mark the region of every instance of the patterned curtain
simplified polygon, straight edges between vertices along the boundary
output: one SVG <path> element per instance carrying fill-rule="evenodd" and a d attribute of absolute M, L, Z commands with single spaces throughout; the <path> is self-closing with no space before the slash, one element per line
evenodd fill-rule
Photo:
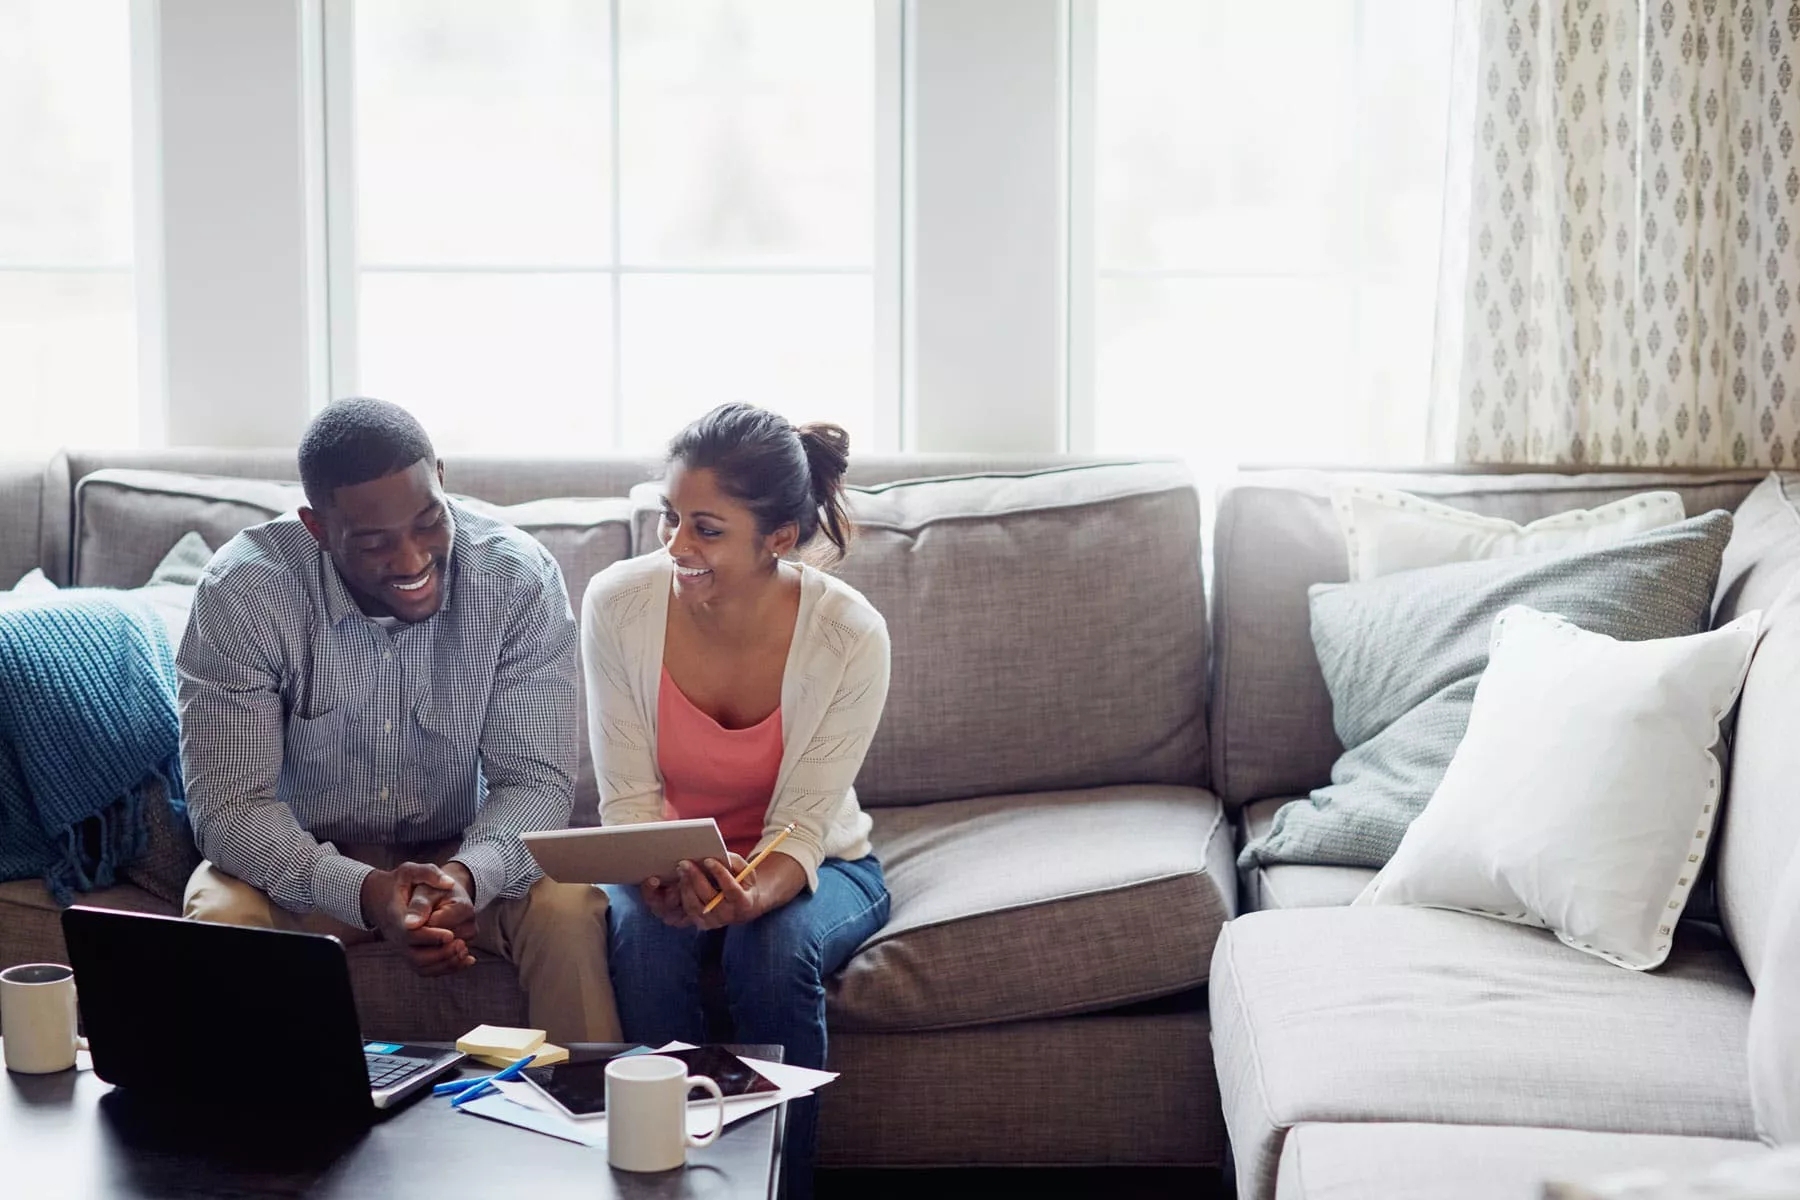
<path fill-rule="evenodd" d="M 1454 452 L 1461 461 L 1682 465 L 1793 465 L 1800 456 L 1800 147 L 1800 0 L 1466 0 L 1459 49 L 1467 91 L 1460 141 L 1453 136 L 1451 191 L 1467 208 L 1447 218 L 1438 387 L 1454 418 Z M 1459 181 L 1457 151 L 1469 175 Z"/>

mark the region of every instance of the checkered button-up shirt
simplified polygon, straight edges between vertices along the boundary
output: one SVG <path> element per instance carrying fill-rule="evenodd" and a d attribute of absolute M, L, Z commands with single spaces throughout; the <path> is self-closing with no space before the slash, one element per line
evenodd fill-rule
<path fill-rule="evenodd" d="M 208 564 L 178 656 L 182 759 L 189 809 L 200 851 L 219 868 L 263 890 L 291 912 L 320 911 L 364 929 L 359 890 L 371 867 L 338 854 L 333 842 L 398 844 L 462 838 L 456 856 L 474 877 L 476 907 L 524 894 L 540 874 L 517 834 L 567 825 L 577 756 L 577 634 L 560 571 L 551 556 L 529 535 L 450 502 L 456 524 L 441 610 L 427 621 L 389 628 L 361 613 L 327 554 L 292 514 L 243 531 Z"/>

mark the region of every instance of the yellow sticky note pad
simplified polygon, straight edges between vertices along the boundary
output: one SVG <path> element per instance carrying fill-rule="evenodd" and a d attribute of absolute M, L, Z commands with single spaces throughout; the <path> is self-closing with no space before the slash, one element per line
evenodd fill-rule
<path fill-rule="evenodd" d="M 538 1050 L 546 1041 L 546 1032 L 541 1030 L 496 1026 L 483 1024 L 472 1029 L 456 1042 L 458 1052 L 480 1058 L 491 1057 L 502 1059 L 508 1063 Z"/>
<path fill-rule="evenodd" d="M 546 1042 L 535 1050 L 532 1066 L 549 1066 L 566 1061 L 569 1057 L 568 1049 Z M 508 1057 L 480 1054 L 470 1056 L 475 1060 L 491 1067 L 502 1068 L 509 1066 L 523 1056 Z"/>

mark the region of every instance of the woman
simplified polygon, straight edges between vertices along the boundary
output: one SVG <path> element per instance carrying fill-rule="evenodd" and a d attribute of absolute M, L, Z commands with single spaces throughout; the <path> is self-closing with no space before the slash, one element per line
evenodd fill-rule
<path fill-rule="evenodd" d="M 682 862 L 674 879 L 650 879 L 638 888 L 610 888 L 610 961 L 625 1037 L 648 1045 L 706 1040 L 698 982 L 703 952 L 718 941 L 736 1039 L 784 1045 L 789 1063 L 821 1069 L 826 1059 L 825 981 L 888 918 L 889 898 L 852 785 L 883 711 L 889 680 L 889 641 L 882 616 L 854 588 L 789 556 L 823 535 L 841 558 L 852 531 L 841 496 L 849 439 L 836 425 L 791 426 L 783 417 L 748 405 L 730 403 L 689 425 L 672 441 L 659 534 L 664 550 L 615 564 L 594 579 L 583 600 L 582 635 L 593 754 L 605 825 L 686 818 L 716 817 L 728 849 L 728 861 Z M 817 1103 L 809 1099 L 789 1106 L 786 1158 L 791 1195 L 810 1195 Z M 791 823 L 793 832 L 741 883 L 735 876 Z"/>

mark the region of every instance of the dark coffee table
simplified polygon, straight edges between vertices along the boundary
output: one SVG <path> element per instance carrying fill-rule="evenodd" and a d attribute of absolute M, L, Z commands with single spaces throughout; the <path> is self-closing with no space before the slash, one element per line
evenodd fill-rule
<path fill-rule="evenodd" d="M 48 1076 L 0 1075 L 0 1193 L 25 1197 L 421 1197 L 438 1200 L 517 1195 L 543 1200 L 566 1196 L 592 1200 L 660 1200 L 680 1197 L 773 1199 L 779 1190 L 785 1103 L 729 1126 L 712 1146 L 690 1151 L 686 1169 L 647 1176 L 614 1171 L 601 1151 L 452 1110 L 447 1100 L 424 1095 L 364 1130 L 337 1131 L 257 1118 L 257 1086 L 279 1086 L 280 1066 L 246 1071 L 236 1087 L 241 1101 L 227 1113 L 178 1112 L 139 1102 L 83 1069 Z M 746 1056 L 781 1061 L 781 1046 L 733 1046 Z M 464 1064 L 464 1077 L 488 1072 L 486 1068 Z"/>

